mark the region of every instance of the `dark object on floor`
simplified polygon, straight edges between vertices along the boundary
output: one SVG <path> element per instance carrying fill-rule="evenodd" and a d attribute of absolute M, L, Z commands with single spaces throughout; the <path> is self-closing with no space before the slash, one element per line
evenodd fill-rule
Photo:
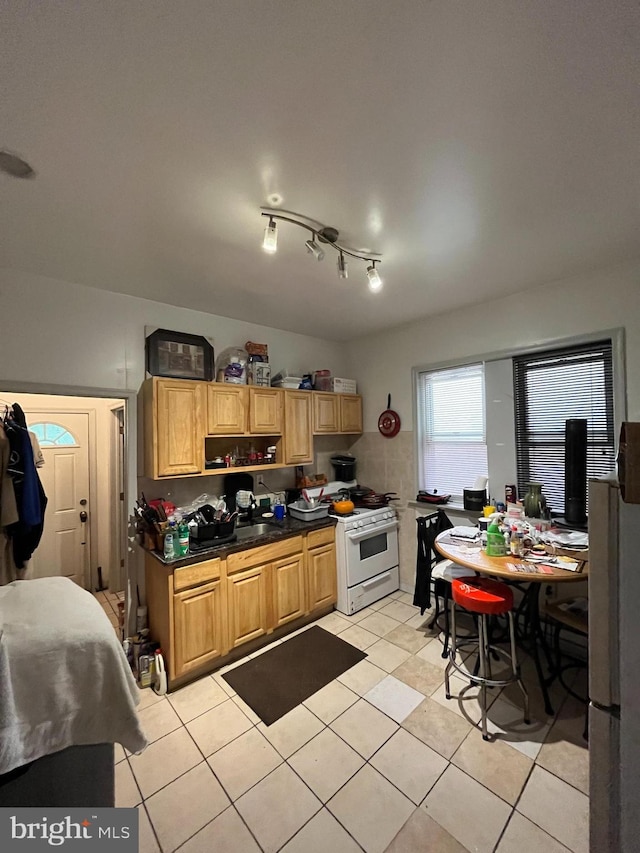
<path fill-rule="evenodd" d="M 224 674 L 223 678 L 266 724 L 270 725 L 367 656 L 364 652 L 318 626 L 313 626 L 271 650 Z"/>

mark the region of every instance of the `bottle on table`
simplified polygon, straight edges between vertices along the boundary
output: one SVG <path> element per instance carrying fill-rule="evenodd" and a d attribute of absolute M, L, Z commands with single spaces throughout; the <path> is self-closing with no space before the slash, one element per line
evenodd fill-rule
<path fill-rule="evenodd" d="M 187 556 L 189 552 L 189 528 L 185 520 L 181 519 L 178 524 L 178 529 L 177 527 L 179 547 L 177 556 Z"/>

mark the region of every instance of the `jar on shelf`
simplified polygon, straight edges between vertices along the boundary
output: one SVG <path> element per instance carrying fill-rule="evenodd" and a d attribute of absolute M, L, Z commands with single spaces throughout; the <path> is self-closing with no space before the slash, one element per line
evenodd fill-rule
<path fill-rule="evenodd" d="M 528 484 L 528 490 L 523 500 L 523 504 L 525 512 L 525 516 L 529 518 L 542 518 L 546 516 L 547 508 L 546 498 L 542 492 L 542 484 L 532 482 Z"/>

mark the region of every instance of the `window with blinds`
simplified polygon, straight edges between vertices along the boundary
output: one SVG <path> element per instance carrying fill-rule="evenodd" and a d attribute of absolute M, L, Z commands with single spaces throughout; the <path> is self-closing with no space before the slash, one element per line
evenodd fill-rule
<path fill-rule="evenodd" d="M 463 490 L 472 486 L 477 476 L 488 476 L 487 448 L 485 432 L 484 374 L 483 364 L 472 364 L 449 369 L 422 372 L 418 374 L 418 414 L 420 426 L 420 488 L 432 492 L 436 490 L 442 494 L 450 494 L 455 498 L 462 498 Z"/>
<path fill-rule="evenodd" d="M 575 418 L 587 418 L 587 478 L 607 475 L 615 466 L 615 454 L 612 350 L 611 340 L 598 342 L 514 358 L 514 395 L 518 491 L 521 496 L 526 494 L 528 482 L 540 482 L 548 504 L 553 512 L 563 515 L 565 491 L 565 420 Z"/>

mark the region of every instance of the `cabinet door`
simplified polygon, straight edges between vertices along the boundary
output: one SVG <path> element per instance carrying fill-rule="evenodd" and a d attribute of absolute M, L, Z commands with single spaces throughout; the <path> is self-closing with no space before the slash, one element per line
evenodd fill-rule
<path fill-rule="evenodd" d="M 284 435 L 285 457 L 284 464 L 300 464 L 313 461 L 312 410 L 312 391 L 285 391 L 285 431 Z"/>
<path fill-rule="evenodd" d="M 276 388 L 262 388 L 250 387 L 249 412 L 249 433 L 256 434 L 278 435 L 282 432 L 283 410 L 283 391 Z"/>
<path fill-rule="evenodd" d="M 200 473 L 204 466 L 204 437 L 202 424 L 203 384 L 198 382 L 157 379 L 155 399 L 157 466 L 157 476 L 174 476 L 186 474 Z"/>
<path fill-rule="evenodd" d="M 330 544 L 311 549 L 307 552 L 308 564 L 309 602 L 309 610 L 311 611 L 334 604 L 337 599 L 337 587 L 336 564 L 335 544 Z"/>
<path fill-rule="evenodd" d="M 207 435 L 233 435 L 246 434 L 248 427 L 248 415 L 249 390 L 246 386 L 234 385 L 227 383 L 212 383 L 207 385 Z"/>
<path fill-rule="evenodd" d="M 362 433 L 363 429 L 362 408 L 362 399 L 360 395 L 339 395 L 340 407 L 340 428 L 342 433 Z"/>
<path fill-rule="evenodd" d="M 268 619 L 267 595 L 268 565 L 261 565 L 228 577 L 227 584 L 229 627 L 229 648 L 234 648 L 248 641 L 266 634 L 269 628 Z"/>
<path fill-rule="evenodd" d="M 278 627 L 304 615 L 306 611 L 306 603 L 304 569 L 303 554 L 298 554 L 272 563 L 273 600 L 274 610 L 274 627 Z"/>
<path fill-rule="evenodd" d="M 225 651 L 224 611 L 222 597 L 224 588 L 219 580 L 208 584 L 175 594 L 173 598 L 174 610 L 174 652 L 175 672 L 170 674 L 174 678 L 221 656 Z"/>
<path fill-rule="evenodd" d="M 339 398 L 337 394 L 318 392 L 313 392 L 313 431 L 318 434 L 329 433 L 338 433 L 340 430 L 340 421 Z"/>

